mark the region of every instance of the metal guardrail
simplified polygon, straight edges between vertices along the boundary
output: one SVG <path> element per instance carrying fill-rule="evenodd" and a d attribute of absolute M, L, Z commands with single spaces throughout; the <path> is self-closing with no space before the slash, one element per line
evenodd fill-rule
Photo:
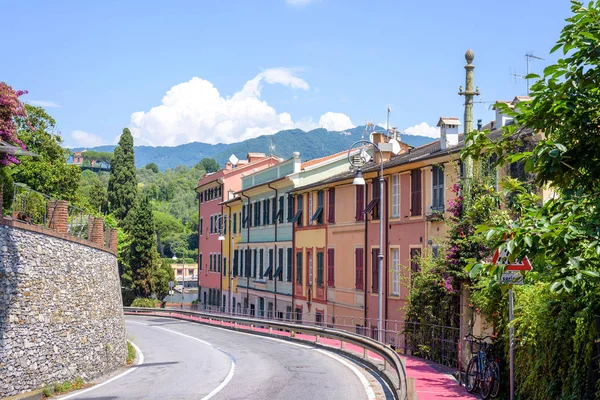
<path fill-rule="evenodd" d="M 276 330 L 290 332 L 293 339 L 296 333 L 315 336 L 317 342 L 321 337 L 340 341 L 342 348 L 344 343 L 349 343 L 363 348 L 366 359 L 369 351 L 379 355 L 384 361 L 383 371 L 377 370 L 379 374 L 389 385 L 396 399 L 403 400 L 408 400 L 408 385 L 404 365 L 398 353 L 388 346 L 368 337 L 341 330 L 315 326 L 310 326 L 278 321 L 244 317 L 239 316 L 219 315 L 195 311 L 156 308 L 124 307 L 125 314 L 135 314 L 159 316 L 163 316 L 191 321 L 181 316 L 191 316 L 208 320 L 206 323 L 201 320 L 192 320 L 193 322 L 209 324 L 213 321 L 232 323 L 231 328 L 222 324 L 223 328 L 238 330 L 237 325 L 243 325 L 253 327 L 261 326 L 269 329 L 269 332 Z M 389 365 L 395 374 L 391 376 L 387 375 Z"/>

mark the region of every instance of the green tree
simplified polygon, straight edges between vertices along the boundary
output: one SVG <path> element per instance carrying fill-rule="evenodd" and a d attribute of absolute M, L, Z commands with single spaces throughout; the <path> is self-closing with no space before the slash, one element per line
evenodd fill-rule
<path fill-rule="evenodd" d="M 21 163 L 17 168 L 13 168 L 12 177 L 14 181 L 26 184 L 33 189 L 53 197 L 77 202 L 79 184 L 80 168 L 66 163 L 69 152 L 61 147 L 62 139 L 56 127 L 56 122 L 43 108 L 26 105 L 28 119 L 22 118 L 17 118 L 18 136 L 28 150 L 34 152 L 39 157 L 20 156 Z"/>
<path fill-rule="evenodd" d="M 149 163 L 143 168 L 153 171 L 155 173 L 159 173 L 159 170 L 157 164 L 153 163 Z"/>
<path fill-rule="evenodd" d="M 168 294 L 170 289 L 168 285 L 169 281 L 175 281 L 175 275 L 173 269 L 166 260 L 158 260 L 157 262 L 158 266 L 155 268 L 152 281 L 152 291 L 158 299 L 163 300 Z"/>
<path fill-rule="evenodd" d="M 154 221 L 152 211 L 148 200 L 144 197 L 140 197 L 136 204 L 132 219 L 131 240 L 129 262 L 131 269 L 133 280 L 133 285 L 136 295 L 143 297 L 149 297 L 152 292 L 152 283 L 155 265 L 159 257 L 156 248 Z"/>
<path fill-rule="evenodd" d="M 218 164 L 214 159 L 210 158 L 204 158 L 194 166 L 194 168 L 199 169 L 203 169 L 206 173 L 215 172 L 220 170 L 220 168 Z"/>
<path fill-rule="evenodd" d="M 135 204 L 137 189 L 136 170 L 134 164 L 134 157 L 133 138 L 129 130 L 125 128 L 120 138 L 118 146 L 115 148 L 113 161 L 111 168 L 110 178 L 108 184 L 108 193 L 109 209 L 115 216 L 123 227 L 128 231 L 131 227 L 131 217 L 129 217 L 130 212 Z"/>

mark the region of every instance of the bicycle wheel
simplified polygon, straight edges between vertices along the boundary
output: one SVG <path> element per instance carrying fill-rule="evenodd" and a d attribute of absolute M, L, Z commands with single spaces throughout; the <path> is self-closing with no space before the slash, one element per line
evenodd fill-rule
<path fill-rule="evenodd" d="M 477 388 L 478 384 L 478 357 L 476 356 L 469 361 L 467 368 L 466 384 L 466 388 L 467 392 L 472 393 Z"/>
<path fill-rule="evenodd" d="M 490 396 L 493 383 L 493 372 L 491 363 L 488 363 L 485 368 L 483 374 L 482 378 L 480 381 L 480 387 L 481 395 L 484 400 L 488 399 Z"/>
<path fill-rule="evenodd" d="M 491 384 L 490 395 L 492 398 L 496 398 L 498 396 L 500 388 L 500 372 L 499 365 L 497 361 L 492 361 L 490 364 L 491 371 L 492 373 L 491 377 L 492 379 Z"/>

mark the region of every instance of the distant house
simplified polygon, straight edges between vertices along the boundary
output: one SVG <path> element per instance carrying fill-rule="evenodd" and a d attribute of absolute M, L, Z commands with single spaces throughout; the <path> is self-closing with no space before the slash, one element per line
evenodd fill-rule
<path fill-rule="evenodd" d="M 73 164 L 76 165 L 82 165 L 83 163 L 83 158 L 82 154 L 85 150 L 84 151 L 74 152 L 73 155 Z"/>

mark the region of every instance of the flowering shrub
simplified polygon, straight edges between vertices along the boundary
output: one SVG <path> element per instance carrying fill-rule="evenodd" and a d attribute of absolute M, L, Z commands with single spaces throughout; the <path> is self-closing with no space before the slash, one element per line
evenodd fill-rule
<path fill-rule="evenodd" d="M 27 118 L 27 114 L 24 105 L 19 101 L 19 97 L 28 92 L 24 91 L 16 90 L 4 82 L 0 82 L 0 139 L 5 142 L 25 149 L 25 145 L 17 138 L 17 128 L 15 122 L 15 118 Z M 13 155 L 7 154 L 0 154 L 0 166 L 7 166 L 13 164 L 18 164 L 19 162 Z"/>

